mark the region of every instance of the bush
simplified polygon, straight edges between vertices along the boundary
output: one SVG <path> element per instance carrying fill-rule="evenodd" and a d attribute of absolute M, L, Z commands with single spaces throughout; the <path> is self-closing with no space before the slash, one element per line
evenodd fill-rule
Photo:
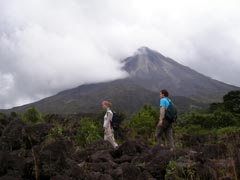
<path fill-rule="evenodd" d="M 191 125 L 196 125 L 201 127 L 202 128 L 210 128 L 214 125 L 211 123 L 215 122 L 213 120 L 214 118 L 212 114 L 203 114 L 195 112 L 193 113 L 185 114 L 185 115 L 181 117 L 178 123 L 181 127 L 187 127 Z"/>
<path fill-rule="evenodd" d="M 232 134 L 237 133 L 240 135 L 240 127 L 232 126 L 228 126 L 230 127 L 227 127 L 216 130 L 217 135 L 222 136 L 227 136 Z"/>
<path fill-rule="evenodd" d="M 224 104 L 222 103 L 211 103 L 209 107 L 209 111 L 208 109 L 209 113 L 214 113 L 216 111 L 224 111 Z"/>
<path fill-rule="evenodd" d="M 101 134 L 103 134 L 102 127 L 100 127 L 97 123 L 92 120 L 88 118 L 82 118 L 80 121 L 80 126 L 77 132 L 76 138 L 75 140 L 76 144 L 84 148 L 85 147 L 89 144 L 97 140 L 102 138 Z"/>
<path fill-rule="evenodd" d="M 223 97 L 224 101 L 223 103 L 226 110 L 233 113 L 237 113 L 240 114 L 240 91 L 232 91 L 230 92 Z"/>
<path fill-rule="evenodd" d="M 10 117 L 15 118 L 19 117 L 17 116 L 19 115 L 15 112 L 11 112 L 10 115 Z"/>
<path fill-rule="evenodd" d="M 152 143 L 155 132 L 156 125 L 159 118 L 159 111 L 155 108 L 151 106 L 147 105 L 144 105 L 141 109 L 139 113 L 137 113 L 133 114 L 129 120 L 124 122 L 124 126 L 130 128 L 130 132 L 128 136 L 129 136 L 135 139 L 143 139 L 147 140 L 151 143 Z"/>
<path fill-rule="evenodd" d="M 232 113 L 228 112 L 224 112 L 218 111 L 214 113 L 214 121 L 213 126 L 214 124 L 213 129 L 214 127 L 218 128 L 221 128 L 231 126 L 237 125 L 237 121 L 235 119 Z"/>
<path fill-rule="evenodd" d="M 0 113 L 0 119 L 5 119 L 6 117 L 6 115 L 2 113 Z"/>
<path fill-rule="evenodd" d="M 29 108 L 23 115 L 23 119 L 29 123 L 33 124 L 34 123 L 42 122 L 43 120 L 42 115 L 33 107 Z"/>
<path fill-rule="evenodd" d="M 202 113 L 193 113 L 185 114 L 185 115 L 181 117 L 181 119 L 178 124 L 181 127 L 187 127 L 191 125 L 195 125 L 205 129 L 209 129 L 220 128 L 231 126 L 238 125 L 237 117 L 236 119 L 233 114 L 229 112 L 228 112 L 217 111 L 212 114 Z"/>
<path fill-rule="evenodd" d="M 45 145 L 51 144 L 51 143 L 56 141 L 60 139 L 64 139 L 65 137 L 63 135 L 63 128 L 61 126 L 57 126 L 52 128 L 51 129 L 48 135 L 46 136 L 45 141 Z"/>

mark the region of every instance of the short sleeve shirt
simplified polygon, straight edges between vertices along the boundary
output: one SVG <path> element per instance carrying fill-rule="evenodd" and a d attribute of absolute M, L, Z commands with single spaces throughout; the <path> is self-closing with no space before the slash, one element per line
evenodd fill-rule
<path fill-rule="evenodd" d="M 167 98 L 161 98 L 160 101 L 160 109 L 161 107 L 165 107 L 165 109 L 167 109 L 169 105 L 169 102 L 171 102 L 171 100 Z"/>
<path fill-rule="evenodd" d="M 109 112 L 110 114 L 110 121 L 112 121 L 113 113 L 111 110 L 112 109 L 108 109 L 104 116 L 104 120 L 103 127 L 105 128 L 107 123 L 107 119 L 108 117 L 107 118 Z"/>

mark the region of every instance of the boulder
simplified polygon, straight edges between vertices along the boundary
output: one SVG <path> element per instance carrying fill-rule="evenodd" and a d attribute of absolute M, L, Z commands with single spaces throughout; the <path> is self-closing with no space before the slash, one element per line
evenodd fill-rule
<path fill-rule="evenodd" d="M 1 138 L 4 128 L 4 126 L 2 125 L 0 125 L 0 136 Z"/>
<path fill-rule="evenodd" d="M 1 180 L 21 180 L 23 179 L 19 176 L 9 176 L 8 175 L 0 177 Z"/>
<path fill-rule="evenodd" d="M 6 127 L 11 121 L 11 119 L 6 117 L 2 117 L 1 119 L 0 117 L 0 124 L 1 126 Z"/>
<path fill-rule="evenodd" d="M 11 151 L 20 149 L 22 147 L 23 141 L 22 129 L 24 128 L 26 124 L 21 120 L 14 120 L 9 123 L 3 131 L 2 133 L 0 150 L 6 150 Z"/>
<path fill-rule="evenodd" d="M 22 177 L 26 177 L 27 175 L 25 174 L 26 172 L 31 174 L 32 172 L 32 168 L 28 168 L 27 163 L 28 163 L 28 159 L 23 156 L 20 151 L 7 152 L 1 151 L 0 152 L 0 176 L 4 176 L 4 175 L 8 176 L 12 176 L 17 177 L 17 176 Z"/>
<path fill-rule="evenodd" d="M 56 175 L 58 176 L 54 176 L 49 179 L 51 180 L 72 180 L 72 178 L 64 175 Z"/>
<path fill-rule="evenodd" d="M 119 146 L 117 150 L 115 150 L 112 154 L 114 158 L 119 158 L 124 155 L 131 156 L 135 156 L 144 152 L 148 150 L 149 148 L 149 147 L 146 141 L 140 140 L 136 141 L 127 141 L 123 143 L 123 144 Z"/>
<path fill-rule="evenodd" d="M 6 174 L 7 174 L 7 173 L 9 166 L 9 162 L 11 157 L 9 152 L 0 151 L 0 176 L 2 176 Z"/>
<path fill-rule="evenodd" d="M 235 146 L 234 153 L 234 157 L 233 155 L 234 160 L 234 164 L 236 171 L 237 176 L 240 180 L 240 144 L 238 144 Z"/>
<path fill-rule="evenodd" d="M 202 179 L 217 180 L 217 172 L 211 167 L 206 164 L 203 164 L 199 162 L 194 162 L 190 160 L 185 159 L 185 160 L 182 159 L 177 161 L 174 164 L 175 167 L 170 167 L 173 168 L 171 172 L 168 172 L 167 177 L 165 176 L 166 179 L 189 179 L 187 178 L 196 179 Z"/>
<path fill-rule="evenodd" d="M 37 124 L 26 126 L 23 130 L 23 143 L 25 144 L 25 148 L 27 149 L 31 149 L 32 147 L 36 145 L 40 145 L 45 139 L 49 132 L 52 126 L 52 125 L 45 123 L 40 123 L 42 124 Z"/>
<path fill-rule="evenodd" d="M 98 151 L 105 150 L 110 150 L 108 151 L 113 150 L 114 150 L 113 146 L 107 141 L 103 140 L 99 140 L 97 141 L 96 141 L 86 147 L 86 151 L 90 154 L 94 153 Z"/>
<path fill-rule="evenodd" d="M 87 172 L 85 168 L 85 166 L 83 163 L 82 165 L 72 166 L 71 166 L 69 174 L 69 176 L 73 178 L 74 179 L 81 180 L 85 180 L 86 178 Z"/>
<path fill-rule="evenodd" d="M 191 148 L 193 149 L 199 153 L 201 153 L 201 156 L 205 158 L 206 159 L 218 159 L 227 158 L 228 154 L 229 154 L 228 151 L 227 146 L 224 144 L 203 144 L 199 146 L 195 146 Z"/>
<path fill-rule="evenodd" d="M 138 180 L 145 180 L 149 178 L 150 177 L 147 177 L 145 173 L 143 171 L 142 172 L 140 168 L 132 164 L 128 163 L 123 163 L 125 164 L 121 164 L 122 172 L 122 179 L 127 180 L 137 179 Z"/>
<path fill-rule="evenodd" d="M 153 178 L 159 179 L 163 179 L 165 175 L 165 170 L 170 160 L 172 160 L 176 159 L 176 152 L 174 152 L 167 148 L 166 148 L 159 145 L 155 146 L 148 151 L 143 154 L 139 155 L 132 160 L 132 163 L 138 167 L 142 167 L 140 168 L 149 172 Z"/>
<path fill-rule="evenodd" d="M 49 144 L 42 148 L 39 152 L 39 159 L 40 165 L 39 163 L 40 169 L 40 179 L 48 179 L 53 176 L 59 175 L 63 174 L 65 169 L 69 169 L 71 167 L 69 167 L 67 162 L 67 158 L 71 157 L 71 155 L 73 152 L 73 145 L 70 141 L 58 140 L 54 142 L 50 144 Z"/>
<path fill-rule="evenodd" d="M 92 154 L 89 160 L 89 162 L 96 162 L 94 163 L 106 162 L 113 161 L 113 158 L 108 150 L 104 150 L 100 151 L 95 152 L 97 153 Z"/>
<path fill-rule="evenodd" d="M 183 135 L 181 138 L 181 142 L 182 142 L 184 147 L 189 147 L 201 145 L 208 142 L 209 140 L 210 142 L 211 136 L 206 134 L 207 135 Z"/>

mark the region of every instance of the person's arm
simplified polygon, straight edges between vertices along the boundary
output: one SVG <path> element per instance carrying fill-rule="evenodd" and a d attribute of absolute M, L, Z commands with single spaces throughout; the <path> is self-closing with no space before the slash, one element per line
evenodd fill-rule
<path fill-rule="evenodd" d="M 158 126 L 162 126 L 163 122 L 163 120 L 165 113 L 165 108 L 166 107 L 162 106 L 160 112 L 160 116 Z"/>
<path fill-rule="evenodd" d="M 107 121 L 105 129 L 105 133 L 107 133 L 107 129 L 108 130 L 110 126 L 110 122 L 111 114 L 109 111 L 107 114 Z"/>

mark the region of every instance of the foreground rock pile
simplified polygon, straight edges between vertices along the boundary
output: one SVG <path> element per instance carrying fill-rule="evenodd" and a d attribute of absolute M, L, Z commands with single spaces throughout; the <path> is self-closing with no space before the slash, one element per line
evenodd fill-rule
<path fill-rule="evenodd" d="M 44 123 L 33 125 L 26 125 L 22 120 L 1 120 L 0 127 L 0 180 L 15 180 L 22 179 L 29 180 L 33 179 L 48 180 L 109 180 L 127 180 L 182 179 L 235 179 L 239 176 L 240 164 L 239 142 L 232 149 L 231 154 L 226 144 L 204 144 L 204 139 L 203 142 L 193 141 L 191 147 L 172 151 L 167 148 L 159 146 L 149 146 L 144 140 L 132 141 L 127 141 L 120 145 L 118 149 L 114 150 L 108 142 L 101 140 L 95 142 L 84 149 L 77 148 L 70 139 L 57 139 L 48 143 L 44 142 L 49 132 L 53 125 L 50 123 Z M 190 139 L 185 138 L 183 143 L 189 143 Z"/>

